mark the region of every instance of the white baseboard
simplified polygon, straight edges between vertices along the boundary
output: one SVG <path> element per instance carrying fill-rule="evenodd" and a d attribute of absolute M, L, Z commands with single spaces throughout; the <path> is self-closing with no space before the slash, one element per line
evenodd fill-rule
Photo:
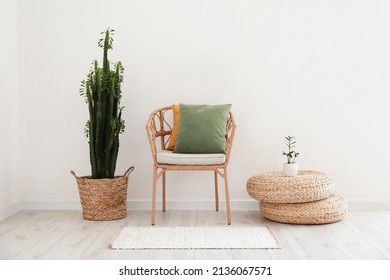
<path fill-rule="evenodd" d="M 354 210 L 390 210 L 390 200 L 363 200 L 353 199 L 349 199 L 347 200 L 349 208 L 349 209 Z"/>
<path fill-rule="evenodd" d="M 81 210 L 81 206 L 80 201 L 76 200 L 77 201 L 25 201 L 16 203 L 4 209 L 0 210 L 0 221 L 1 221 L 13 215 L 22 210 Z M 167 201 L 167 208 L 174 210 L 210 210 L 215 209 L 215 202 L 212 200 L 204 201 Z M 349 210 L 390 210 L 390 200 L 370 200 L 348 199 Z M 231 200 L 231 210 L 259 210 L 259 203 L 254 200 Z M 127 200 L 127 206 L 128 210 L 151 210 L 151 200 Z M 225 205 L 225 201 L 220 201 L 219 207 L 222 210 L 226 209 Z M 161 209 L 161 201 L 157 201 L 157 209 Z"/>
<path fill-rule="evenodd" d="M 25 210 L 81 210 L 81 206 L 80 201 L 26 201 L 22 203 L 22 209 Z M 211 210 L 215 208 L 215 202 L 210 200 L 211 201 L 167 201 L 167 208 L 175 210 Z M 258 202 L 253 200 L 252 201 L 242 200 L 238 200 L 234 201 L 231 201 L 231 210 L 247 210 L 258 209 Z M 151 210 L 151 200 L 127 200 L 127 208 L 130 210 Z M 219 206 L 221 210 L 225 209 L 225 201 L 220 201 Z M 157 209 L 161 208 L 162 202 L 158 200 L 156 204 Z"/>
<path fill-rule="evenodd" d="M 81 206 L 80 201 L 25 201 L 21 204 L 23 205 L 23 210 L 82 210 Z"/>
<path fill-rule="evenodd" d="M 21 204 L 21 208 L 18 210 L 81 210 L 81 206 L 80 201 L 26 201 Z M 215 203 L 213 199 L 208 201 L 204 200 L 202 201 L 167 201 L 167 208 L 175 210 L 210 210 L 215 209 Z M 349 210 L 390 210 L 390 200 L 362 200 L 352 199 L 348 200 Z M 259 210 L 259 203 L 254 200 L 231 200 L 231 210 Z M 151 210 L 151 200 L 127 200 L 127 208 L 130 210 Z M 221 210 L 225 210 L 225 201 L 221 200 L 219 206 Z M 157 209 L 161 209 L 161 201 L 157 201 Z M 8 212 L 12 212 L 10 209 Z"/>
<path fill-rule="evenodd" d="M 22 204 L 23 203 L 18 202 L 4 209 L 0 210 L 0 221 L 1 221 L 15 214 L 21 210 L 23 209 Z"/>
<path fill-rule="evenodd" d="M 175 210 L 210 210 L 215 209 L 215 200 L 205 200 L 203 201 L 167 201 L 167 208 Z M 259 202 L 252 200 L 231 200 L 231 210 L 255 210 L 259 209 Z M 132 201 L 127 201 L 127 205 L 128 209 L 133 210 L 150 210 L 152 205 L 150 200 L 130 200 Z M 226 209 L 226 204 L 225 200 L 219 200 L 219 208 L 222 210 Z M 162 201 L 157 201 L 156 209 L 161 209 Z"/>

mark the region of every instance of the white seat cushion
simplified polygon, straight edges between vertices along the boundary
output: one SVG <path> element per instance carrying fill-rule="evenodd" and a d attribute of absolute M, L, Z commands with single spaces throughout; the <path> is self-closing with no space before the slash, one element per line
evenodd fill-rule
<path fill-rule="evenodd" d="M 174 153 L 169 150 L 162 150 L 157 153 L 157 162 L 162 164 L 185 165 L 212 165 L 221 164 L 225 163 L 226 159 L 226 155 L 221 153 L 211 154 L 192 154 Z"/>

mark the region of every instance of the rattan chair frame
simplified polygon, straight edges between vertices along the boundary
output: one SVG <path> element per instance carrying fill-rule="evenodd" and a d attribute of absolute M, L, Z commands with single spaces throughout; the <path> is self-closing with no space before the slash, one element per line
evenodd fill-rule
<path fill-rule="evenodd" d="M 226 159 L 223 164 L 209 165 L 184 165 L 162 164 L 157 162 L 158 142 L 162 151 L 167 148 L 171 135 L 173 125 L 170 124 L 167 117 L 168 114 L 172 114 L 172 106 L 166 106 L 155 110 L 151 113 L 146 126 L 147 135 L 148 137 L 154 162 L 153 167 L 153 182 L 152 205 L 151 222 L 153 226 L 155 222 L 156 198 L 157 194 L 157 183 L 160 177 L 162 178 L 162 211 L 166 213 L 166 172 L 171 171 L 214 171 L 215 201 L 215 210 L 219 212 L 218 174 L 223 178 L 225 186 L 226 205 L 227 217 L 227 224 L 231 225 L 230 203 L 230 199 L 228 177 L 228 166 L 235 132 L 236 124 L 232 112 L 229 113 L 226 129 Z"/>

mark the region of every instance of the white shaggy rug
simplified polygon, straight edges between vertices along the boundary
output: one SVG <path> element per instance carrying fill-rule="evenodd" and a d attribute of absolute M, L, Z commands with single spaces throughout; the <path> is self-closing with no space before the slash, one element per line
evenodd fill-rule
<path fill-rule="evenodd" d="M 114 239 L 110 246 L 114 249 L 142 250 L 147 249 L 176 249 L 180 250 L 189 249 L 275 249 L 280 248 L 280 244 L 268 227 L 234 227 L 230 226 L 222 227 L 151 227 L 125 227 Z"/>

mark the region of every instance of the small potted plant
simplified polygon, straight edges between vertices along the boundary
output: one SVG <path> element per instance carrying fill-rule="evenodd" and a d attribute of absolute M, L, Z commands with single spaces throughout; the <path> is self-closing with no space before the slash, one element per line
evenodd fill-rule
<path fill-rule="evenodd" d="M 294 136 L 289 136 L 285 137 L 286 142 L 285 143 L 288 148 L 288 152 L 281 153 L 287 157 L 287 163 L 283 163 L 283 174 L 286 176 L 291 176 L 289 177 L 296 176 L 298 173 L 298 163 L 296 162 L 295 161 L 299 154 L 293 150 L 295 147 L 296 142 Z"/>
<path fill-rule="evenodd" d="M 103 37 L 98 44 L 103 50 L 103 66 L 99 67 L 98 63 L 95 59 L 86 80 L 81 81 L 80 95 L 85 97 L 89 112 L 89 119 L 86 124 L 85 131 L 89 144 L 89 152 L 91 167 L 91 176 L 78 177 L 72 170 L 71 173 L 77 180 L 84 219 L 93 220 L 111 220 L 123 218 L 127 215 L 126 207 L 128 180 L 128 176 L 135 167 L 131 167 L 121 176 L 115 176 L 116 165 L 119 148 L 119 135 L 124 132 L 125 123 L 122 117 L 122 113 L 123 107 L 120 106 L 121 94 L 121 84 L 123 80 L 123 68 L 120 61 L 112 65 L 108 59 L 108 50 L 112 49 L 113 39 L 112 37 L 114 30 L 108 29 L 102 33 Z"/>

